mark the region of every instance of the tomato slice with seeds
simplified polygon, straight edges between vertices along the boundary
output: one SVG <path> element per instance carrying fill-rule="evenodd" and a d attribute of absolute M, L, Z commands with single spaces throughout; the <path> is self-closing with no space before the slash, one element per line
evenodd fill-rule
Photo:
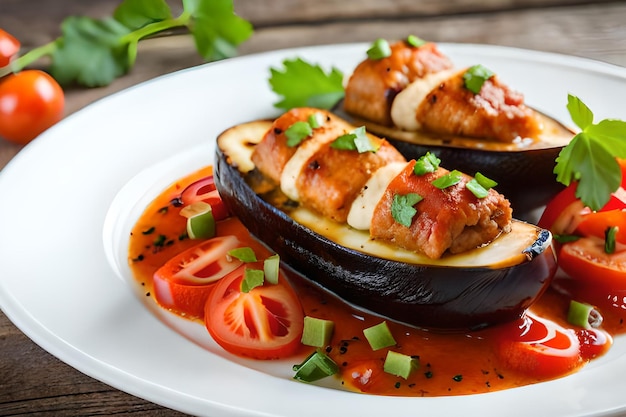
<path fill-rule="evenodd" d="M 228 352 L 238 355 L 262 360 L 284 358 L 296 353 L 301 345 L 300 341 L 303 329 L 304 313 L 299 300 L 294 290 L 281 272 L 277 284 L 265 284 L 254 288 L 247 293 L 240 290 L 246 268 L 263 269 L 262 263 L 249 263 L 241 266 L 222 279 L 213 289 L 206 303 L 205 324 L 213 339 Z"/>
<path fill-rule="evenodd" d="M 227 256 L 227 252 L 242 245 L 236 236 L 223 236 L 207 240 L 182 252 L 169 260 L 154 273 L 153 280 L 155 298 L 160 305 L 181 315 L 194 318 L 202 318 L 204 314 L 206 301 L 215 282 L 242 265 L 241 261 Z"/>
<path fill-rule="evenodd" d="M 499 357 L 510 369 L 514 369 L 522 373 L 540 378 L 553 378 L 569 374 L 583 364 L 583 360 L 580 353 L 580 344 L 578 336 L 574 330 L 565 328 L 549 320 L 528 313 L 516 322 L 503 327 L 497 337 L 497 353 Z"/>
<path fill-rule="evenodd" d="M 222 220 L 229 216 L 228 210 L 222 200 L 216 188 L 213 174 L 194 182 L 185 188 L 180 195 L 180 200 L 182 204 L 186 206 L 199 201 L 203 201 L 211 205 L 213 214 L 215 220 Z"/>

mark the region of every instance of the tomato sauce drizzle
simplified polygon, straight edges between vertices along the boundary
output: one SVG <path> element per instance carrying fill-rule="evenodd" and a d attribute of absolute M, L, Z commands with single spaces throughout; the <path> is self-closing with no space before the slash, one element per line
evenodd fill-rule
<path fill-rule="evenodd" d="M 531 309 L 533 315 L 577 332 L 582 343 L 579 357 L 572 367 L 556 373 L 547 372 L 545 364 L 536 372 L 524 371 L 524 367 L 511 362 L 511 355 L 503 355 L 499 341 L 506 332 L 519 332 L 520 323 L 511 323 L 479 331 L 464 333 L 447 333 L 417 328 L 386 320 L 397 343 L 394 347 L 373 352 L 363 334 L 363 329 L 381 323 L 385 318 L 354 308 L 289 269 L 288 276 L 299 297 L 306 315 L 335 321 L 335 328 L 331 342 L 325 351 L 339 366 L 341 372 L 335 376 L 346 389 L 380 395 L 411 396 L 438 396 L 476 394 L 518 387 L 565 376 L 580 369 L 589 361 L 604 354 L 610 347 L 613 335 L 624 333 L 624 319 L 626 315 L 626 291 L 582 287 L 575 282 L 563 277 L 555 278 L 554 284 Z M 212 174 L 212 167 L 206 167 L 174 182 L 149 205 L 134 227 L 130 237 L 129 250 L 129 262 L 135 278 L 149 296 L 153 297 L 152 276 L 168 259 L 199 242 L 185 237 L 186 219 L 180 215 L 180 193 L 188 184 Z M 567 323 L 566 317 L 569 302 L 572 298 L 595 305 L 604 315 L 602 330 L 583 331 Z M 419 358 L 420 367 L 407 380 L 382 372 L 386 353 L 389 349 Z M 218 235 L 236 235 L 244 242 L 252 239 L 236 218 L 229 218 L 218 223 Z M 303 346 L 299 356 L 292 358 L 295 365 L 314 349 Z"/>

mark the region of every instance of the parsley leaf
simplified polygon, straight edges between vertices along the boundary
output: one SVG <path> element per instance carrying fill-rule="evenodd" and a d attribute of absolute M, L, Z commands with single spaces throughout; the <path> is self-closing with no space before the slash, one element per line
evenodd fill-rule
<path fill-rule="evenodd" d="M 375 152 L 380 148 L 380 143 L 373 143 L 370 137 L 367 135 L 365 126 L 361 126 L 348 133 L 342 135 L 337 138 L 330 144 L 331 148 L 343 150 L 356 150 L 360 153 L 371 152 Z"/>
<path fill-rule="evenodd" d="M 300 58 L 296 59 L 283 61 L 283 69 L 270 68 L 271 75 L 269 79 L 270 86 L 275 93 L 283 98 L 273 106 L 287 110 L 297 107 L 313 107 L 325 109 L 330 109 L 340 100 L 344 97 L 343 72 L 333 67 L 330 73 L 326 73 L 320 66 L 311 64 Z"/>
<path fill-rule="evenodd" d="M 494 75 L 492 71 L 482 65 L 478 64 L 471 67 L 463 74 L 464 83 L 466 88 L 476 94 L 480 93 L 480 91 L 485 81 L 486 81 Z"/>
<path fill-rule="evenodd" d="M 413 207 L 424 198 L 416 193 L 409 193 L 405 195 L 395 194 L 391 206 L 391 214 L 395 221 L 406 227 L 410 227 L 412 223 L 413 218 L 418 211 Z"/>
<path fill-rule="evenodd" d="M 559 154 L 556 160 L 554 172 L 557 176 L 557 181 L 567 186 L 573 181 L 579 181 L 576 190 L 576 196 L 587 206 L 593 210 L 599 210 L 609 201 L 611 193 L 617 190 L 621 184 L 622 173 L 619 165 L 615 158 L 626 158 L 626 121 L 606 119 L 596 124 L 593 123 L 593 113 L 579 98 L 569 94 L 567 108 L 572 119 L 581 130 Z"/>
<path fill-rule="evenodd" d="M 137 30 L 149 24 L 173 18 L 172 17 L 171 11 L 165 0 L 124 0 L 115 10 L 113 16 L 116 20 L 131 30 Z"/>

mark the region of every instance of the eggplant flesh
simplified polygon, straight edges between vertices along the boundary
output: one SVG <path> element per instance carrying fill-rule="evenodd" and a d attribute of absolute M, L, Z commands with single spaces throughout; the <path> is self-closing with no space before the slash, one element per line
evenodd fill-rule
<path fill-rule="evenodd" d="M 524 312 L 548 287 L 557 268 L 549 232 L 530 224 L 514 220 L 511 232 L 500 236 L 490 244 L 462 254 L 450 255 L 434 260 L 369 239 L 369 234 L 323 218 L 282 197 L 272 184 L 268 184 L 250 161 L 253 148 L 271 125 L 271 121 L 256 121 L 236 126 L 222 133 L 218 138 L 214 171 L 217 187 L 227 207 L 255 236 L 280 255 L 282 261 L 308 279 L 353 305 L 385 317 L 414 326 L 450 331 L 479 329 L 519 318 Z"/>
<path fill-rule="evenodd" d="M 553 172 L 555 161 L 562 148 L 570 142 L 574 135 L 572 130 L 556 120 L 537 111 L 537 115 L 544 127 L 540 137 L 520 139 L 509 143 L 473 138 L 453 136 L 446 136 L 420 131 L 406 131 L 393 127 L 380 125 L 345 113 L 340 103 L 335 109 L 338 114 L 357 126 L 364 125 L 369 131 L 387 139 L 402 154 L 408 159 L 416 159 L 428 152 L 434 153 L 443 161 L 445 165 L 472 175 L 479 172 L 498 182 L 498 190 L 508 198 L 514 211 L 519 218 L 526 218 L 533 211 L 547 204 L 564 186 L 558 183 Z"/>

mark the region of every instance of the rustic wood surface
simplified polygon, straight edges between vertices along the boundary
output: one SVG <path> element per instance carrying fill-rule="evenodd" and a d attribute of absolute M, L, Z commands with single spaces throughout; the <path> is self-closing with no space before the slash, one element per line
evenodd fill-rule
<path fill-rule="evenodd" d="M 352 2 L 331 0 L 304 1 L 288 0 L 235 0 L 235 10 L 242 16 L 254 23 L 256 31 L 253 37 L 240 48 L 241 55 L 281 48 L 372 40 L 377 37 L 398 38 L 414 33 L 423 38 L 436 41 L 496 44 L 574 55 L 626 66 L 626 3 L 622 1 L 528 0 L 388 0 L 361 0 Z M 32 415 L 47 416 L 112 415 L 157 416 L 176 416 L 182 414 L 121 392 L 82 374 L 44 351 L 20 332 L 4 314 L 0 313 L 0 416 Z M 67 15 L 85 15 L 99 17 L 111 14 L 118 2 L 114 0 L 75 0 L 49 1 L 0 0 L 0 27 L 19 37 L 26 48 L 41 45 L 58 36 L 60 23 Z M 131 73 L 107 87 L 93 90 L 75 89 L 66 91 L 66 114 L 72 113 L 102 97 L 156 76 L 201 63 L 188 36 L 180 35 L 149 40 L 142 44 L 136 66 Z M 21 148 L 0 139 L 0 170 Z M 180 8 L 179 2 L 169 1 L 175 10 Z"/>

